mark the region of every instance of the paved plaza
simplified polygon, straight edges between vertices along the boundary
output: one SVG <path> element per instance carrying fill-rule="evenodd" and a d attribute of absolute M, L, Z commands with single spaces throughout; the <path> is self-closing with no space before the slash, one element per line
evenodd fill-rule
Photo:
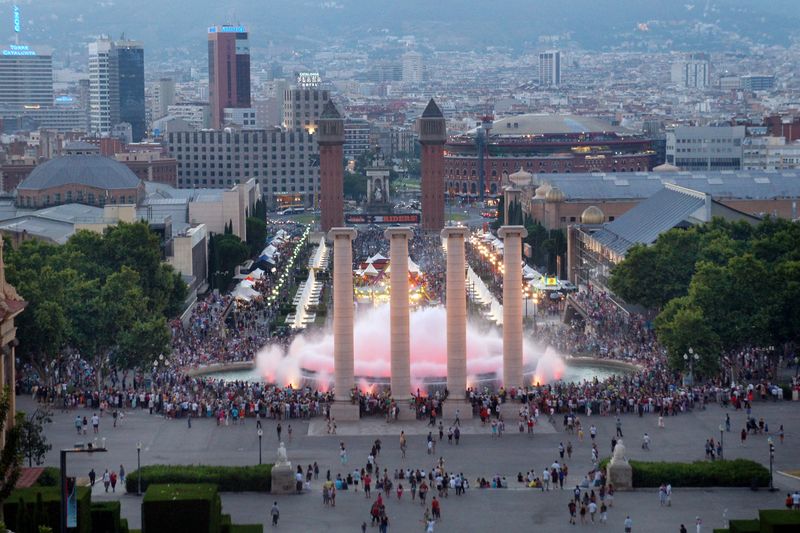
<path fill-rule="evenodd" d="M 545 421 L 533 437 L 519 433 L 511 422 L 503 438 L 492 438 L 489 426 L 482 426 L 478 420 L 465 421 L 460 445 L 447 445 L 447 438 L 436 446 L 435 456 L 426 454 L 426 422 L 386 422 L 380 418 L 368 418 L 357 426 L 340 425 L 340 435 L 325 435 L 324 421 L 282 421 L 283 436 L 291 463 L 305 467 L 317 460 L 321 473 L 311 492 L 299 496 L 223 493 L 223 511 L 232 515 L 234 523 L 268 523 L 271 502 L 277 500 L 282 512 L 279 529 L 295 531 L 326 531 L 357 532 L 363 520 L 369 524 L 369 504 L 362 492 L 338 491 L 336 508 L 322 506 L 321 484 L 328 469 L 333 477 L 363 466 L 375 438 L 381 438 L 383 448 L 377 460 L 380 470 L 404 467 L 429 469 L 441 455 L 447 471 L 464 473 L 474 488 L 477 477 L 507 476 L 509 489 L 470 489 L 464 496 L 456 497 L 453 492 L 442 503 L 442 518 L 435 531 L 475 531 L 545 527 L 550 531 L 568 531 L 567 504 L 571 494 L 569 490 L 544 492 L 523 487 L 516 480 L 517 473 L 534 469 L 538 474 L 558 457 L 558 442 L 573 442 L 567 486 L 574 487 L 591 467 L 589 425 L 596 424 L 601 457 L 610 455 L 610 441 L 615 430 L 613 417 L 581 417 L 586 435 L 583 441 L 564 432 L 558 419 L 555 429 Z M 249 418 L 244 425 L 218 427 L 212 419 L 194 420 L 190 429 L 185 420 L 166 420 L 145 410 L 129 411 L 116 429 L 109 415 L 101 420 L 99 437 L 106 438 L 108 453 L 92 455 L 76 454 L 69 457 L 68 474 L 84 478 L 93 467 L 100 478 L 105 468 L 118 470 L 121 463 L 129 473 L 136 468 L 136 443 L 142 441 L 142 464 L 189 464 L 244 465 L 257 463 L 259 450 L 255 421 Z M 618 492 L 606 526 L 579 524 L 622 532 L 625 516 L 631 514 L 635 531 L 674 532 L 682 523 L 691 529 L 698 514 L 704 521 L 704 531 L 723 526 L 724 512 L 728 518 L 753 518 L 759 508 L 782 508 L 786 490 L 800 488 L 800 481 L 775 473 L 776 492 L 735 489 L 675 489 L 672 508 L 660 508 L 656 489 Z M 622 415 L 624 437 L 630 459 L 691 461 L 703 459 L 706 438 L 719 438 L 718 427 L 728 412 L 732 417 L 732 431 L 725 434 L 725 458 L 750 458 L 768 465 L 767 436 L 749 436 L 745 446 L 740 446 L 739 433 L 747 414 L 713 405 L 704 410 L 667 418 L 664 429 L 657 428 L 657 416 Z M 776 441 L 775 471 L 800 469 L 797 441 L 800 436 L 800 413 L 795 402 L 765 403 L 756 403 L 752 415 L 764 418 L 774 434 L 782 423 L 787 437 L 783 445 Z M 58 466 L 57 450 L 94 437 L 76 435 L 73 423 L 76 412 L 56 412 L 46 434 L 54 449 L 47 455 L 47 465 Z M 422 506 L 412 501 L 408 490 L 399 503 L 393 493 L 386 505 L 392 531 L 422 531 Z M 93 489 L 94 500 L 120 499 L 124 515 L 134 528 L 140 525 L 140 498 L 117 487 L 117 494 L 106 494 L 100 482 Z M 278 445 L 275 420 L 265 420 L 262 446 L 263 462 L 272 462 Z M 399 436 L 401 429 L 409 436 L 406 460 L 401 459 Z M 19 409 L 29 411 L 35 407 L 29 396 L 19 397 Z M 640 449 L 642 433 L 647 432 L 652 437 L 650 452 Z M 349 464 L 342 465 L 339 456 L 339 442 L 345 442 Z M 91 411 L 80 409 L 79 414 L 91 416 Z M 292 425 L 292 440 L 288 439 L 288 425 Z"/>

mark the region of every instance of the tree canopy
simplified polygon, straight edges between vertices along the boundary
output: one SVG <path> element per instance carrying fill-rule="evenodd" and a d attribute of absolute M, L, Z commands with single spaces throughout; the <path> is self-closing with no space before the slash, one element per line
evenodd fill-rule
<path fill-rule="evenodd" d="M 756 225 L 716 219 L 707 224 L 686 229 L 674 229 L 662 235 L 651 247 L 632 247 L 624 260 L 614 268 L 610 282 L 611 289 L 626 301 L 660 311 L 655 322 L 660 342 L 667 348 L 672 366 L 680 369 L 686 365 L 683 355 L 691 346 L 701 357 L 699 367 L 707 373 L 714 372 L 719 362 L 719 355 L 747 347 L 779 346 L 797 343 L 800 337 L 800 225 L 787 220 L 768 218 Z"/>
<path fill-rule="evenodd" d="M 119 368 L 132 368 L 147 364 L 169 348 L 170 334 L 166 320 L 180 313 L 186 296 L 186 285 L 172 267 L 162 261 L 159 239 L 144 222 L 112 226 L 102 234 L 80 230 L 63 246 L 35 240 L 26 241 L 6 254 L 7 275 L 9 280 L 28 303 L 28 308 L 17 319 L 20 356 L 42 375 L 47 365 L 67 349 L 76 350 L 86 359 L 94 362 L 100 379 L 103 370 L 113 365 Z"/>

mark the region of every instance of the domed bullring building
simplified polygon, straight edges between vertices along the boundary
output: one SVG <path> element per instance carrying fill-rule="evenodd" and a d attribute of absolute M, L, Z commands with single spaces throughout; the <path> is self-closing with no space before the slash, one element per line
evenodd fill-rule
<path fill-rule="evenodd" d="M 18 207 L 36 209 L 71 203 L 78 203 L 93 206 L 102 207 L 108 204 L 133 204 L 138 205 L 145 199 L 145 185 L 126 165 L 105 156 L 90 154 L 81 155 L 68 155 L 52 159 L 36 167 L 25 180 L 18 185 L 16 202 Z"/>

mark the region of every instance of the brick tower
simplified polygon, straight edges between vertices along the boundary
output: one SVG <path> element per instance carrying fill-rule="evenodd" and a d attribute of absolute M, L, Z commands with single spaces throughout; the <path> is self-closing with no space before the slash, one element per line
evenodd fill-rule
<path fill-rule="evenodd" d="M 344 122 L 336 107 L 331 100 L 327 100 L 319 119 L 317 137 L 320 154 L 320 194 L 321 230 L 327 233 L 331 228 L 344 226 L 343 179 L 344 169 L 343 155 L 344 133 Z"/>
<path fill-rule="evenodd" d="M 444 177 L 444 145 L 447 139 L 445 119 L 440 109 L 432 98 L 419 119 L 419 140 L 422 147 L 421 152 L 421 192 L 422 228 L 426 231 L 441 231 L 444 226 L 444 192 L 445 188 Z"/>

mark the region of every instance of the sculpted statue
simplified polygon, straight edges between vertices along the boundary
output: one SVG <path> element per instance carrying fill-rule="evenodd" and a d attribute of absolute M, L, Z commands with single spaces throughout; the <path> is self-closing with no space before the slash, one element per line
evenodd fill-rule
<path fill-rule="evenodd" d="M 277 452 L 277 458 L 275 466 L 289 466 L 290 464 L 287 456 L 287 452 L 283 442 L 280 442 Z"/>
<path fill-rule="evenodd" d="M 619 439 L 614 449 L 613 455 L 611 461 L 612 463 L 621 462 L 626 463 L 627 461 L 625 454 L 626 449 L 623 443 L 622 439 Z"/>

